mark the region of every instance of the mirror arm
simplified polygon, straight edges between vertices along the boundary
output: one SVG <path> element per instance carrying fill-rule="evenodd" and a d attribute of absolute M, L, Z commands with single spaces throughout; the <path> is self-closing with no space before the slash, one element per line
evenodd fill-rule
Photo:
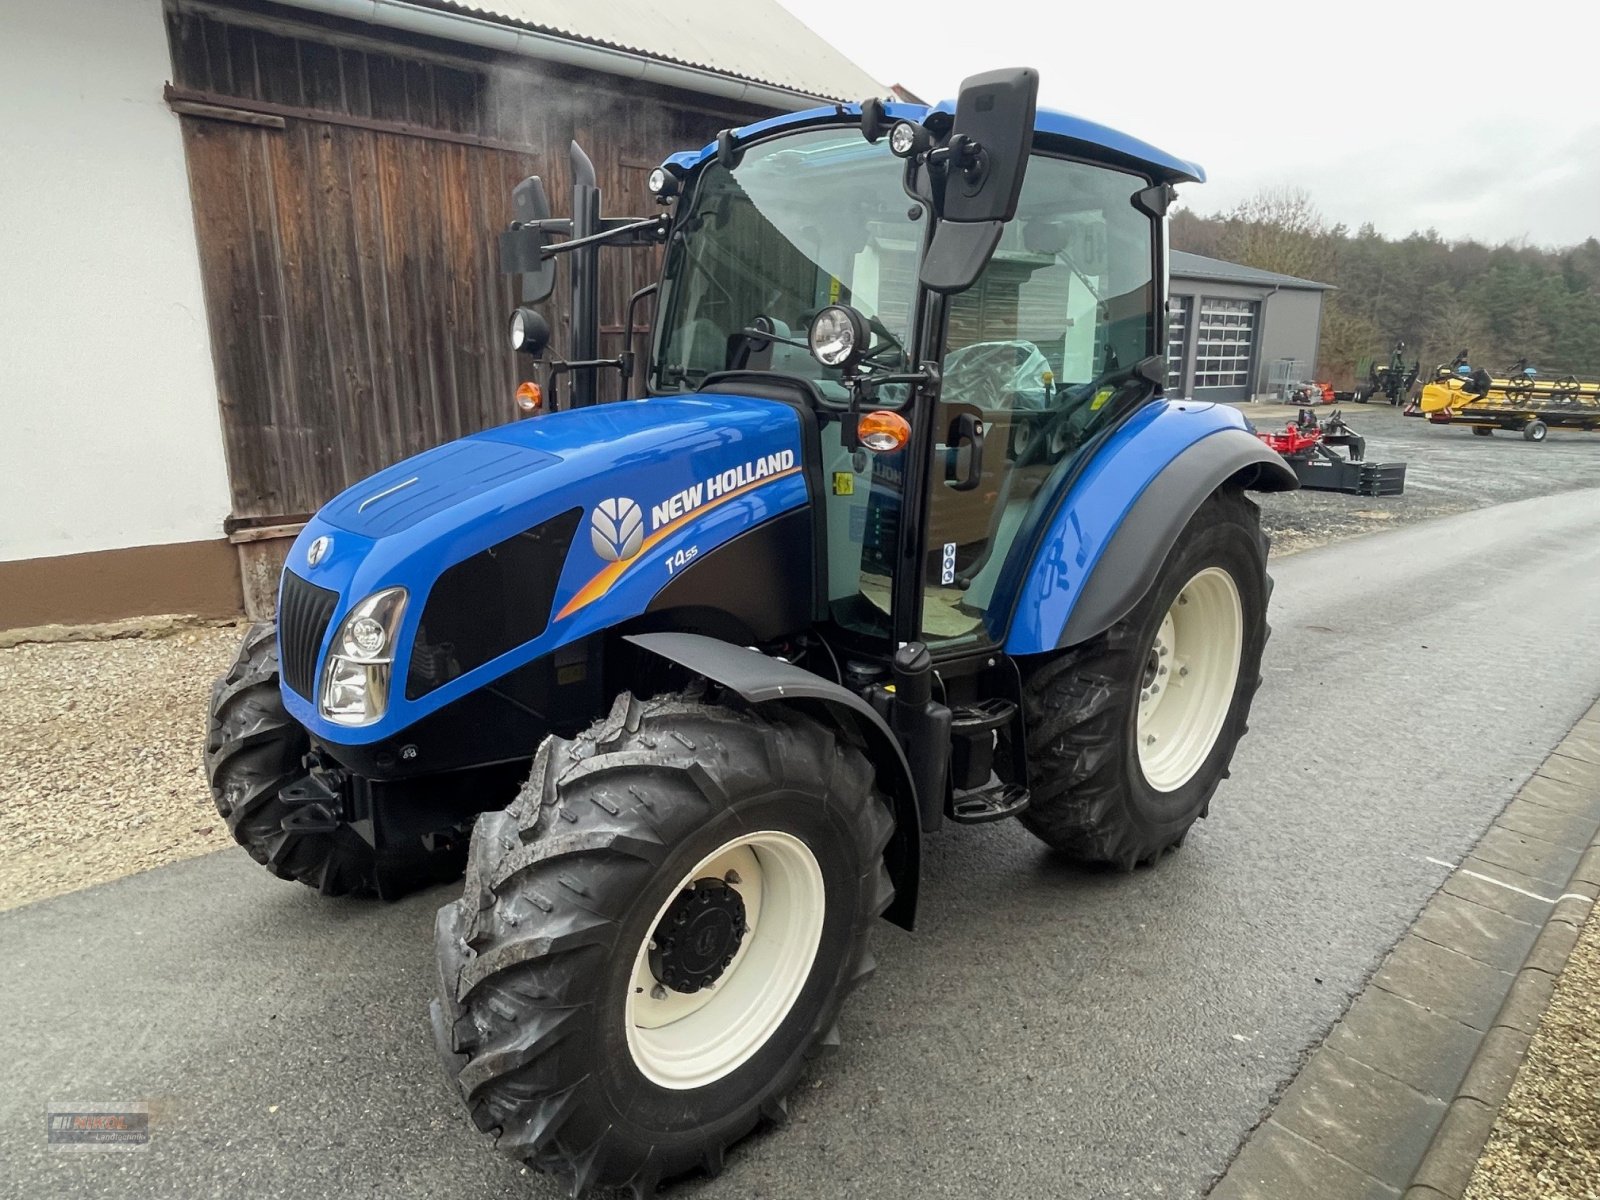
<path fill-rule="evenodd" d="M 544 246 L 541 253 L 546 257 L 566 253 L 591 245 L 614 243 L 638 246 L 664 241 L 670 226 L 670 218 L 666 213 L 656 217 L 632 221 L 583 237 Z M 514 225 L 513 229 L 527 227 Z M 560 230 L 546 230 L 551 233 Z"/>

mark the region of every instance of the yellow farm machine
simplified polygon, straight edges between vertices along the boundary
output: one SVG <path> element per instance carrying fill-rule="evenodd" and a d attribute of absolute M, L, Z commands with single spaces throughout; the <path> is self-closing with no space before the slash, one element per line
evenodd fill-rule
<path fill-rule="evenodd" d="M 1465 349 L 1453 361 L 1436 369 L 1434 379 L 1423 387 L 1418 405 L 1419 414 L 1436 423 L 1467 424 L 1477 436 L 1490 436 L 1497 429 L 1520 432 L 1526 441 L 1543 441 L 1552 427 L 1600 430 L 1600 379 L 1584 378 L 1571 374 L 1543 376 L 1525 359 L 1520 359 L 1499 377 L 1482 368 L 1471 369 Z"/>

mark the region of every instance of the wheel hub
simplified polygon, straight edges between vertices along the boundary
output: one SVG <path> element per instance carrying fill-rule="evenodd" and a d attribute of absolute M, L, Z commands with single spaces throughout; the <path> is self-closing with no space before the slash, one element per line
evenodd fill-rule
<path fill-rule="evenodd" d="M 691 888 L 682 890 L 664 914 L 653 935 L 648 959 L 651 973 L 660 984 L 679 993 L 691 994 L 713 985 L 733 961 L 748 929 L 744 902 L 738 891 L 722 879 L 698 879 Z"/>

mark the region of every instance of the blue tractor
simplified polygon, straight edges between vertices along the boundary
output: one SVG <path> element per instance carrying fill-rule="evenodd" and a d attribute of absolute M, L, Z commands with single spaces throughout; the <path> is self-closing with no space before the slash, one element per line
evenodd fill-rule
<path fill-rule="evenodd" d="M 1165 397 L 1166 212 L 1177 183 L 1203 179 L 1201 169 L 1106 127 L 1036 107 L 1037 74 L 1009 69 L 967 79 L 956 102 L 930 108 L 873 101 L 775 116 L 668 159 L 650 178 L 659 216 L 609 219 L 577 148 L 572 217 L 553 218 L 537 178 L 520 185 L 500 253 L 532 305 L 550 296 L 562 258 L 571 261 L 571 357 L 547 363 L 535 414 L 397 463 L 332 500 L 299 535 L 282 576 L 277 625 L 255 627 L 213 697 L 207 763 L 216 802 L 238 841 L 273 873 L 334 893 L 398 894 L 465 875 L 465 894 L 439 910 L 433 1035 L 472 1120 L 508 1154 L 587 1189 L 633 1188 L 721 1166 L 725 1148 L 783 1112 L 807 1059 L 833 1044 L 842 1000 L 873 971 L 868 935 L 879 918 L 913 927 L 922 838 L 942 828 L 1013 818 L 1061 855 L 1131 871 L 1181 844 L 1226 774 L 1256 689 L 1267 628 L 1267 542 L 1247 491 L 1293 489 L 1296 477 L 1231 408 Z M 604 245 L 665 245 L 648 362 L 597 356 L 596 265 Z M 550 326 L 529 306 L 511 318 L 513 345 L 539 356 Z M 642 366 L 642 399 L 595 403 L 605 372 L 632 381 Z"/>

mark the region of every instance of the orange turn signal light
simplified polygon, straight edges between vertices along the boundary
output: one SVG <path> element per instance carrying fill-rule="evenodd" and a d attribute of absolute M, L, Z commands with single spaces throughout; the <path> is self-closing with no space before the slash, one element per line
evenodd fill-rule
<path fill-rule="evenodd" d="M 521 383 L 515 392 L 515 401 L 518 409 L 525 414 L 532 414 L 537 412 L 541 409 L 543 401 L 542 390 L 538 383 L 529 381 Z"/>
<path fill-rule="evenodd" d="M 905 418 L 894 412 L 883 410 L 877 410 L 860 416 L 858 424 L 858 438 L 862 447 L 875 452 L 891 452 L 901 449 L 909 439 L 910 427 Z"/>

